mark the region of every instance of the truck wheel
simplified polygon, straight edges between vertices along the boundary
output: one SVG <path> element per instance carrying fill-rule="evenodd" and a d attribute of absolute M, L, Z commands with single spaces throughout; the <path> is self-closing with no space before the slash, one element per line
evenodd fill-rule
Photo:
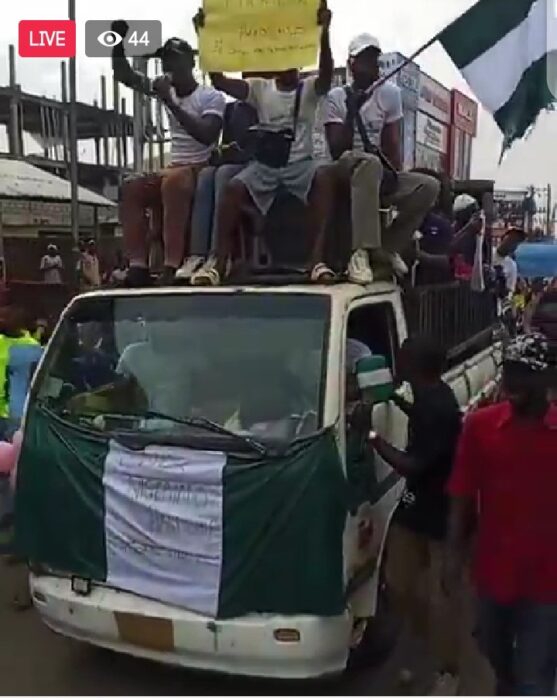
<path fill-rule="evenodd" d="M 402 622 L 394 612 L 389 600 L 389 594 L 383 577 L 382 576 L 378 594 L 377 608 L 375 617 L 361 623 L 366 625 L 359 643 L 350 652 L 347 667 L 347 671 L 357 671 L 383 664 L 394 651 L 402 632 Z"/>

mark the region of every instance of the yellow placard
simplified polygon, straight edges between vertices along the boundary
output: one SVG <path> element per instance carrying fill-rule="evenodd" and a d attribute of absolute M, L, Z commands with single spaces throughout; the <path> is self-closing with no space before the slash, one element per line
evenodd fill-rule
<path fill-rule="evenodd" d="M 201 68 L 206 72 L 274 71 L 310 67 L 316 64 L 320 31 L 317 21 L 319 0 L 204 0 L 205 26 L 201 31 L 199 39 Z"/>

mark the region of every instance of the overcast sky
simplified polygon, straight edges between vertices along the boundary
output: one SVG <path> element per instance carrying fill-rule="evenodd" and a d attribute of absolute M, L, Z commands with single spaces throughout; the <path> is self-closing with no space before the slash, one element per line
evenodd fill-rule
<path fill-rule="evenodd" d="M 408 54 L 423 44 L 447 24 L 473 4 L 476 0 L 328 0 L 333 13 L 332 38 L 336 62 L 340 65 L 345 62 L 348 43 L 353 35 L 367 30 L 378 36 L 385 51 L 397 50 Z M 498 186 L 519 187 L 533 183 L 540 186 L 550 182 L 557 187 L 557 115 L 542 115 L 531 137 L 513 148 L 501 167 L 497 167 L 501 137 L 490 115 L 481 112 L 479 137 L 474 144 L 473 176 L 497 180 Z M 89 102 L 99 95 L 99 76 L 109 71 L 108 60 L 88 58 L 82 55 L 83 21 L 91 19 L 112 19 L 120 17 L 139 19 L 160 19 L 163 26 L 163 38 L 178 35 L 194 41 L 191 17 L 197 9 L 199 0 L 157 0 L 149 2 L 138 0 L 76 0 L 78 20 L 78 99 Z M 0 84 L 8 83 L 8 44 L 17 42 L 17 26 L 20 19 L 59 19 L 67 16 L 67 0 L 3 0 L 0 28 Z M 26 91 L 60 97 L 58 60 L 24 59 L 17 57 L 18 81 Z M 471 92 L 441 47 L 436 44 L 418 59 L 421 68 L 448 86 Z"/>

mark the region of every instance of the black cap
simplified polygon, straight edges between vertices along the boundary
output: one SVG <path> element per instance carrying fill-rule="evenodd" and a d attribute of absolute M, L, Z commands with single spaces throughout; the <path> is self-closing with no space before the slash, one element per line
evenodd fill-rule
<path fill-rule="evenodd" d="M 159 58 L 168 58 L 173 55 L 182 56 L 194 56 L 198 53 L 187 41 L 174 37 L 167 40 L 162 47 L 155 52 L 155 56 Z"/>

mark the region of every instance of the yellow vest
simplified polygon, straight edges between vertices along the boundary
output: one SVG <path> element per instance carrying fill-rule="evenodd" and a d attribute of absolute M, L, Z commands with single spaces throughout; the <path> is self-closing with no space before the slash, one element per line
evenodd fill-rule
<path fill-rule="evenodd" d="M 0 334 L 0 418 L 7 418 L 9 414 L 9 406 L 8 397 L 6 391 L 6 386 L 9 357 L 11 348 L 18 345 L 40 345 L 27 330 L 18 338 L 13 338 Z"/>

